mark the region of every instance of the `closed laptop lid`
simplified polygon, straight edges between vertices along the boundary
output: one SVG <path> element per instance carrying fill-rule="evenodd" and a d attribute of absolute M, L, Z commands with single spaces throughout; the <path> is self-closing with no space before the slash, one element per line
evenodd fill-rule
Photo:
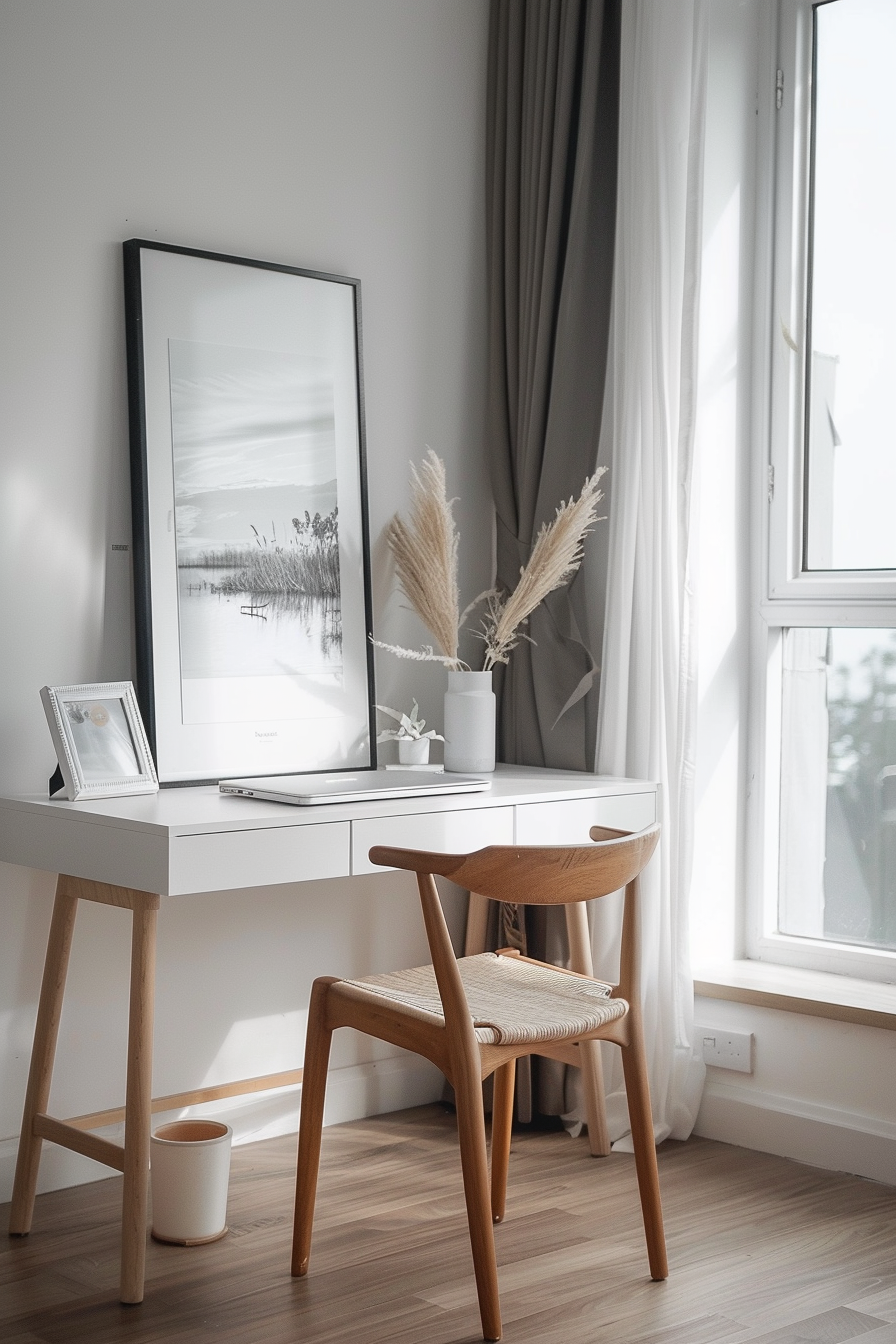
<path fill-rule="evenodd" d="M 222 793 L 301 805 L 308 805 L 387 798 L 412 797 L 483 791 L 491 788 L 489 779 L 450 773 L 403 771 L 359 770 L 355 771 L 227 780 L 220 781 L 219 788 Z"/>

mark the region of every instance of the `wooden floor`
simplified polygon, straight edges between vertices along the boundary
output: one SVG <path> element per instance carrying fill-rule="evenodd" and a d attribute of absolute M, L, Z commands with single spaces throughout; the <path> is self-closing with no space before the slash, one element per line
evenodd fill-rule
<path fill-rule="evenodd" d="M 117 1303 L 119 1178 L 41 1196 L 30 1237 L 0 1239 L 0 1339 L 6 1344 L 206 1344 L 296 1344 L 470 1341 L 480 1338 L 451 1112 L 430 1107 L 326 1129 L 315 1241 L 309 1278 L 293 1281 L 288 1274 L 294 1140 L 276 1139 L 234 1150 L 228 1236 L 214 1245 L 187 1249 L 149 1243 L 146 1301 L 136 1308 Z M 730 1341 L 776 1344 L 836 1344 L 861 1337 L 862 1344 L 896 1344 L 896 1189 L 697 1139 L 663 1145 L 659 1153 L 671 1269 L 667 1284 L 649 1282 L 631 1156 L 591 1159 L 586 1142 L 558 1133 L 529 1133 L 514 1139 L 507 1221 L 496 1230 L 506 1340 L 518 1344 L 712 1344 Z"/>

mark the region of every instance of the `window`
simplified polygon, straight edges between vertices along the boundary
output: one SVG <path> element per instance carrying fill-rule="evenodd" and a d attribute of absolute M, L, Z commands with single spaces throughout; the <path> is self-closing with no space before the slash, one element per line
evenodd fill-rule
<path fill-rule="evenodd" d="M 859 946 L 896 949 L 896 631 L 872 628 L 795 628 L 784 632 L 782 695 L 781 857 L 778 926 L 782 933 L 804 938 L 821 938 Z"/>
<path fill-rule="evenodd" d="M 754 925 L 751 954 L 890 980 L 896 976 L 896 420 L 896 245 L 896 88 L 891 71 L 896 42 L 896 4 L 889 0 L 781 0 L 776 99 L 770 434 L 763 484 L 766 497 L 762 609 L 766 657 L 763 822 L 765 907 Z"/>

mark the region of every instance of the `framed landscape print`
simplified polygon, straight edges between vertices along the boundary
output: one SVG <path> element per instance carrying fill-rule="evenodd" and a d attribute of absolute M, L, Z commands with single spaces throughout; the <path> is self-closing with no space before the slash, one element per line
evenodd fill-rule
<path fill-rule="evenodd" d="M 134 239 L 124 244 L 133 511 L 138 695 L 161 784 L 208 782 L 227 776 L 351 769 L 375 765 L 369 568 L 358 282 L 347 278 Z"/>

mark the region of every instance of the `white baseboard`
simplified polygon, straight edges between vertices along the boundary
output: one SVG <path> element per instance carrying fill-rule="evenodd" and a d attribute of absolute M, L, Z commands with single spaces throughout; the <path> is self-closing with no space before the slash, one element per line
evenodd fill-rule
<path fill-rule="evenodd" d="M 694 1132 L 700 1136 L 801 1161 L 808 1164 L 896 1185 L 896 1123 L 716 1080 L 708 1077 Z"/>
<path fill-rule="evenodd" d="M 330 1071 L 324 1124 L 330 1125 L 433 1102 L 441 1096 L 444 1080 L 442 1074 L 426 1060 L 412 1055 L 404 1055 Z M 300 1085 L 263 1093 L 235 1097 L 153 1117 L 153 1128 L 168 1121 L 189 1116 L 220 1119 L 233 1127 L 235 1145 L 297 1132 L 301 1090 Z M 38 1185 L 38 1194 L 110 1177 L 110 1169 L 52 1143 L 44 1142 Z M 0 1203 L 11 1199 L 18 1140 L 18 1136 L 0 1141 Z M 122 1141 L 123 1124 L 96 1131 L 103 1136 Z"/>

